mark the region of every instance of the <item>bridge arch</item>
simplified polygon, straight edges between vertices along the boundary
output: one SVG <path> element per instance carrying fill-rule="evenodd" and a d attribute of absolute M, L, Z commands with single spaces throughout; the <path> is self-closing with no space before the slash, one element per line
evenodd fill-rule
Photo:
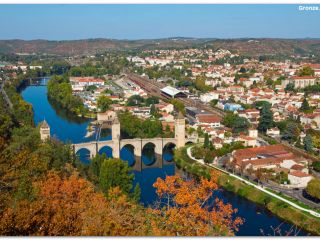
<path fill-rule="evenodd" d="M 166 143 L 163 147 L 163 151 L 162 156 L 163 160 L 167 161 L 168 162 L 172 162 L 173 160 L 173 156 L 174 152 L 173 152 L 176 147 L 176 144 L 172 142 L 170 142 Z"/>
<path fill-rule="evenodd" d="M 120 152 L 120 159 L 121 159 L 128 162 L 128 165 L 132 167 L 133 166 L 134 166 L 136 162 L 135 155 L 135 146 L 129 143 L 128 143 L 121 147 Z"/>
<path fill-rule="evenodd" d="M 91 151 L 90 150 L 90 149 L 84 147 L 79 149 L 75 152 L 75 154 L 79 159 L 82 163 L 88 164 L 90 163 L 90 159 L 92 155 Z"/>
<path fill-rule="evenodd" d="M 156 161 L 157 160 L 156 145 L 152 142 L 148 142 L 143 145 L 142 150 L 141 152 L 142 156 L 141 158 L 144 165 L 149 166 L 153 165 Z"/>
<path fill-rule="evenodd" d="M 106 154 L 107 159 L 108 158 L 112 158 L 113 156 L 113 151 L 112 147 L 111 147 L 107 145 L 103 146 L 99 149 L 98 153 L 101 154 L 99 155 Z"/>

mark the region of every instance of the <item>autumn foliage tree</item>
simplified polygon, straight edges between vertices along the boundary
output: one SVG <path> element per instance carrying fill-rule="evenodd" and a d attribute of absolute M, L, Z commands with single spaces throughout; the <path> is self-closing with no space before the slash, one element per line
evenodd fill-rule
<path fill-rule="evenodd" d="M 19 201 L 17 205 L 6 209 L 0 216 L 0 235 L 21 235 L 25 236 L 29 235 L 48 236 L 79 236 L 85 235 L 96 236 L 100 235 L 115 236 L 120 236 L 137 235 L 142 236 L 151 234 L 146 212 L 143 207 L 129 200 L 127 196 L 123 194 L 119 187 L 110 189 L 107 200 L 103 193 L 95 192 L 93 185 L 85 179 L 79 177 L 75 171 L 71 176 L 61 176 L 56 172 L 49 172 L 45 180 L 33 183 L 34 187 L 37 191 L 37 195 L 34 201 L 25 200 Z"/>
<path fill-rule="evenodd" d="M 159 228 L 166 230 L 168 235 L 181 236 L 209 236 L 232 235 L 237 231 L 239 226 L 243 223 L 243 219 L 233 216 L 237 213 L 237 209 L 233 209 L 231 205 L 223 203 L 223 201 L 213 196 L 214 190 L 218 190 L 217 179 L 217 172 L 211 172 L 211 179 L 201 178 L 198 182 L 194 179 L 188 180 L 184 180 L 178 176 L 167 176 L 165 180 L 158 178 L 154 185 L 157 193 L 161 201 L 156 208 L 151 211 L 156 214 L 162 217 L 158 223 L 162 226 Z"/>

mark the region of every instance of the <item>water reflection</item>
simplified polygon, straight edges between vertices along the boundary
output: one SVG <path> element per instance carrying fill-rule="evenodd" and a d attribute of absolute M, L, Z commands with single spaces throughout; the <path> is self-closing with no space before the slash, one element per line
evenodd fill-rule
<path fill-rule="evenodd" d="M 142 152 L 142 161 L 145 165 L 150 166 L 156 161 L 155 146 L 153 143 L 148 143 L 143 147 Z"/>

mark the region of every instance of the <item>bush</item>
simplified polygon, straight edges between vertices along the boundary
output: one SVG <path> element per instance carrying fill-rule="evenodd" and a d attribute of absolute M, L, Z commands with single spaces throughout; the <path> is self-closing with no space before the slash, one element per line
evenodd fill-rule
<path fill-rule="evenodd" d="M 315 171 L 320 172 L 320 161 L 316 161 L 318 162 L 313 162 L 312 166 Z"/>
<path fill-rule="evenodd" d="M 307 186 L 306 190 L 309 195 L 315 198 L 320 199 L 320 179 L 314 179 L 310 181 Z"/>

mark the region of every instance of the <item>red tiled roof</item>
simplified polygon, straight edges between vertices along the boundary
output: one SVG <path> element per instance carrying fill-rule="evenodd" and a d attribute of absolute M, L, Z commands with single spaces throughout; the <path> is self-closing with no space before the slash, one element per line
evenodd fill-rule
<path fill-rule="evenodd" d="M 291 168 L 291 169 L 296 170 L 300 170 L 304 169 L 304 166 L 298 164 L 294 164 Z"/>
<path fill-rule="evenodd" d="M 310 64 L 309 66 L 314 69 L 320 69 L 320 64 Z"/>
<path fill-rule="evenodd" d="M 301 178 L 303 177 L 307 177 L 312 176 L 301 171 L 295 171 L 288 174 L 290 175 Z"/>
<path fill-rule="evenodd" d="M 217 123 L 221 121 L 221 118 L 219 116 L 211 114 L 199 114 L 196 116 L 199 122 L 204 123 Z"/>
<path fill-rule="evenodd" d="M 315 79 L 315 77 L 311 76 L 293 76 L 292 79 L 295 80 L 312 79 Z"/>
<path fill-rule="evenodd" d="M 288 150 L 287 152 L 284 146 L 280 144 L 278 144 L 274 145 L 262 146 L 253 148 L 236 150 L 234 154 L 235 159 L 240 160 L 252 158 L 257 156 L 258 155 L 266 154 L 267 155 L 279 156 L 279 157 L 283 155 L 289 154 Z"/>

